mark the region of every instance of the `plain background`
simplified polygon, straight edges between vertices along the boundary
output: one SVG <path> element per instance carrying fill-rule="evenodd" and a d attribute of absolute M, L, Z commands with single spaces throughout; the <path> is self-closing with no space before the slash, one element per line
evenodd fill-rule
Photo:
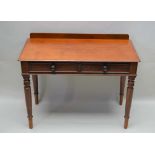
<path fill-rule="evenodd" d="M 154 42 L 155 38 L 155 22 L 0 22 L 0 104 L 0 132 L 155 132 L 155 124 L 153 119 L 155 115 L 154 111 L 155 107 L 155 97 L 154 93 L 155 81 L 154 83 L 155 75 L 155 46 Z M 136 49 L 142 61 L 139 65 L 138 72 L 138 77 L 136 78 L 134 95 L 131 113 L 131 117 L 128 130 L 123 130 L 124 104 L 121 108 L 118 104 L 119 92 L 119 77 L 85 76 L 61 76 L 59 75 L 39 76 L 40 102 L 39 106 L 33 106 L 34 124 L 34 129 L 30 131 L 27 127 L 26 111 L 24 99 L 23 84 L 21 74 L 20 64 L 17 59 L 30 32 L 49 32 L 94 33 L 128 33 L 133 42 Z"/>

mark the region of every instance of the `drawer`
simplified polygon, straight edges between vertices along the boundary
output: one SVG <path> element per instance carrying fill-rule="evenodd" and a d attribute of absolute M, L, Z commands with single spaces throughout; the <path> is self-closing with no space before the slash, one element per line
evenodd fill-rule
<path fill-rule="evenodd" d="M 130 71 L 130 63 L 107 63 L 106 65 L 105 63 L 105 68 L 107 68 L 107 73 L 114 73 L 112 74 L 119 73 L 129 73 Z"/>
<path fill-rule="evenodd" d="M 45 72 L 50 73 L 58 73 L 69 72 L 73 73 L 71 72 L 77 72 L 78 70 L 78 64 L 74 63 L 60 63 L 62 62 L 58 63 L 60 62 L 55 63 L 53 62 L 54 63 L 50 62 L 31 62 L 33 63 L 29 63 L 29 71 L 32 72 L 38 72 L 45 73 L 43 72 L 47 73 Z"/>
<path fill-rule="evenodd" d="M 81 72 L 86 73 L 101 73 L 108 74 L 123 73 L 129 73 L 130 69 L 130 63 L 83 63 L 85 64 L 81 64 Z"/>
<path fill-rule="evenodd" d="M 92 73 L 93 74 L 97 73 L 98 74 L 110 74 L 129 73 L 130 69 L 130 63 L 101 63 L 95 62 L 97 63 L 89 62 L 53 62 L 30 62 L 29 65 L 29 72 L 32 73 L 68 73 L 86 74 Z"/>

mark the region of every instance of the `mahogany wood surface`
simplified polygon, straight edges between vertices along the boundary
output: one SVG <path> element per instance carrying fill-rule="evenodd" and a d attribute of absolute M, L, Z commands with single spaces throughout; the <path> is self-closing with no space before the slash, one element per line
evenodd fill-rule
<path fill-rule="evenodd" d="M 132 100 L 133 95 L 134 83 L 136 76 L 129 76 L 128 79 L 128 85 L 127 90 L 126 103 L 125 110 L 125 114 L 124 119 L 125 117 L 124 124 L 124 128 L 127 129 L 128 125 L 128 123 L 130 112 Z"/>
<path fill-rule="evenodd" d="M 32 75 L 33 84 L 34 92 L 35 104 L 38 104 L 39 103 L 38 98 L 38 75 Z"/>
<path fill-rule="evenodd" d="M 30 62 L 28 63 L 29 73 L 48 73 L 65 74 L 70 73 L 79 74 L 79 73 L 83 74 L 87 73 L 86 74 L 90 73 L 95 74 L 116 74 L 120 73 L 125 74 L 130 73 L 130 69 L 132 65 L 131 63 L 105 63 L 87 62 L 83 63 L 71 62 L 57 62 L 53 63 L 49 62 Z M 134 62 L 133 64 L 135 64 Z M 132 72 L 131 73 L 132 75 Z"/>
<path fill-rule="evenodd" d="M 30 76 L 28 75 L 23 75 L 24 84 L 25 98 L 27 111 L 29 123 L 29 128 L 32 129 L 33 127 L 33 122 L 32 117 L 33 119 L 32 110 L 32 104 L 31 91 L 30 80 Z"/>
<path fill-rule="evenodd" d="M 124 92 L 125 86 L 126 76 L 121 76 L 120 79 L 120 104 L 121 106 L 123 102 Z"/>
<path fill-rule="evenodd" d="M 127 39 L 127 40 L 129 39 L 129 35 L 127 34 L 84 34 L 76 33 L 78 34 L 70 33 L 31 33 L 30 36 L 30 38 L 57 38 L 61 39 L 59 38 L 63 39 L 61 38 L 74 39 Z"/>
<path fill-rule="evenodd" d="M 84 61 L 95 62 L 138 62 L 140 61 L 138 55 L 137 55 L 132 43 L 131 40 L 121 39 L 64 39 L 39 38 L 32 38 L 28 39 L 22 52 L 19 58 L 20 61 L 81 61 L 86 62 Z"/>
<path fill-rule="evenodd" d="M 32 115 L 32 101 L 31 94 L 30 75 L 32 75 L 34 90 L 35 103 L 38 104 L 38 74 L 80 74 L 91 75 L 95 74 L 100 75 L 105 75 L 120 76 L 120 105 L 122 105 L 124 93 L 125 83 L 125 79 L 128 75 L 128 84 L 126 100 L 124 128 L 126 129 L 128 127 L 128 123 L 130 112 L 133 92 L 134 82 L 135 78 L 137 74 L 137 67 L 140 60 L 134 48 L 131 40 L 129 40 L 129 35 L 125 34 L 76 34 L 54 33 L 31 33 L 30 37 L 27 41 L 21 54 L 18 61 L 21 61 L 22 77 L 23 75 L 24 83 L 25 97 L 29 124 L 29 128 L 33 128 Z"/>

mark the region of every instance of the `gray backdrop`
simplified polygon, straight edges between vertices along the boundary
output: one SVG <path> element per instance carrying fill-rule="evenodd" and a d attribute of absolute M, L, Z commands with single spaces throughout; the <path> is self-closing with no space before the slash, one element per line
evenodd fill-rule
<path fill-rule="evenodd" d="M 2 22 L 1 20 L 0 25 L 0 103 L 0 128 L 0 132 L 154 132 L 155 130 L 154 118 L 155 114 L 155 59 L 155 22 L 76 22 Z M 40 98 L 41 101 L 40 106 L 34 106 L 34 116 L 36 127 L 32 130 L 28 130 L 26 125 L 26 112 L 24 100 L 23 86 L 21 74 L 20 64 L 17 60 L 25 42 L 31 32 L 44 32 L 89 33 L 128 33 L 141 59 L 138 70 L 138 76 L 136 79 L 132 111 L 131 128 L 125 131 L 122 128 L 123 123 L 124 107 L 119 107 L 117 102 L 119 97 L 119 77 L 85 76 L 49 75 L 39 76 Z M 52 126 L 55 122 L 55 128 Z M 94 125 L 97 121 L 96 128 Z"/>

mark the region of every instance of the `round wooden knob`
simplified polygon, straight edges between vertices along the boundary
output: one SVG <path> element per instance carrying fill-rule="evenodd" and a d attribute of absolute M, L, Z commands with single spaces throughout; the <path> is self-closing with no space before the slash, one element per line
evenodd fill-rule
<path fill-rule="evenodd" d="M 103 68 L 103 72 L 107 72 L 108 69 L 106 65 L 104 65 Z"/>
<path fill-rule="evenodd" d="M 50 67 L 51 71 L 54 72 L 55 70 L 55 65 L 53 63 Z"/>

